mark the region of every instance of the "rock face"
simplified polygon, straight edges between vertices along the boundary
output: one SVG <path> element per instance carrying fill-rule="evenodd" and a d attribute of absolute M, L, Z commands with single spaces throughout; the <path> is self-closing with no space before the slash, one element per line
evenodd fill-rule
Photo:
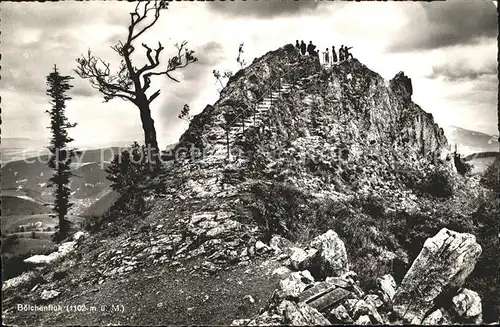
<path fill-rule="evenodd" d="M 353 170 L 357 167 L 365 167 L 356 172 L 361 187 L 377 189 L 370 180 L 386 169 L 393 169 L 390 163 L 395 159 L 417 165 L 420 159 L 443 160 L 449 152 L 449 146 L 442 130 L 435 123 L 433 117 L 411 101 L 412 87 L 411 80 L 402 73 L 397 74 L 391 81 L 387 81 L 354 58 L 325 69 L 313 58 L 299 55 L 291 44 L 258 58 L 249 66 L 233 76 L 222 91 L 220 99 L 194 118 L 189 128 L 181 138 L 177 148 L 189 148 L 188 143 L 196 144 L 198 148 L 203 148 L 204 157 L 193 164 L 192 172 L 201 166 L 200 176 L 191 173 L 190 182 L 180 186 L 178 191 L 187 194 L 195 193 L 196 197 L 210 197 L 232 190 L 232 183 L 222 176 L 220 162 L 228 159 L 238 176 L 235 180 L 240 182 L 248 175 L 279 176 L 282 181 L 296 186 L 312 193 L 333 194 L 339 187 L 329 179 L 333 178 L 340 184 L 352 185 L 349 175 L 354 175 L 350 168 L 346 168 L 339 164 L 339 160 L 348 160 Z M 287 85 L 270 95 L 269 87 L 278 81 Z M 291 170 L 289 165 L 302 159 L 310 157 L 311 165 L 296 164 Z M 331 177 L 315 175 L 319 169 L 331 172 Z M 250 160 L 256 156 L 265 158 L 258 165 Z M 226 139 L 229 139 L 230 156 L 228 157 Z M 224 189 L 217 181 L 227 181 Z M 376 164 L 380 169 L 371 169 L 372 164 Z M 258 119 L 254 119 L 256 107 Z M 279 147 L 287 143 L 286 149 Z"/>
<path fill-rule="evenodd" d="M 405 276 L 394 297 L 394 311 L 406 322 L 419 325 L 435 304 L 436 298 L 443 293 L 450 292 L 462 286 L 466 278 L 473 270 L 478 257 L 482 251 L 480 245 L 476 243 L 475 236 L 468 234 L 455 232 L 444 228 L 436 235 L 425 242 L 422 250 Z"/>
<path fill-rule="evenodd" d="M 402 72 L 399 72 L 390 82 L 391 89 L 392 89 L 401 96 L 405 99 L 409 101 L 410 100 L 413 93 L 413 89 L 411 79 Z"/>

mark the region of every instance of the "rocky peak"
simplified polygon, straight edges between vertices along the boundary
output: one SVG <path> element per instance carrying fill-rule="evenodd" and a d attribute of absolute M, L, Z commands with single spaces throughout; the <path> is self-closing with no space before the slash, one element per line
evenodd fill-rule
<path fill-rule="evenodd" d="M 410 78 L 403 73 L 405 72 L 400 71 L 400 72 L 396 74 L 394 78 L 390 81 L 390 86 L 392 90 L 400 96 L 408 101 L 410 101 L 413 93 L 413 89 L 412 85 L 411 78 Z"/>
<path fill-rule="evenodd" d="M 188 142 L 200 144 L 207 150 L 206 155 L 214 155 L 220 159 L 227 157 L 228 142 L 230 150 L 255 150 L 252 144 L 258 142 L 265 148 L 271 145 L 268 141 L 273 140 L 273 144 L 310 142 L 312 137 L 319 137 L 319 142 L 330 144 L 333 148 L 344 147 L 357 158 L 369 152 L 380 157 L 393 156 L 418 160 L 425 158 L 432 160 L 443 160 L 449 152 L 447 141 L 442 131 L 434 121 L 432 116 L 411 101 L 412 90 L 411 79 L 401 72 L 388 82 L 354 58 L 328 68 L 322 67 L 316 57 L 302 56 L 290 44 L 254 60 L 252 64 L 236 73 L 228 82 L 219 99 L 213 106 L 209 106 L 194 119 L 190 127 L 181 138 L 179 147 Z M 381 154 L 385 151 L 393 154 Z"/>

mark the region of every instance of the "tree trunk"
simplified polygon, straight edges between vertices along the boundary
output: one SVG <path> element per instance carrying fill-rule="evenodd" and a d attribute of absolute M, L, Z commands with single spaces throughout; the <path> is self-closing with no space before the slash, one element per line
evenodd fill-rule
<path fill-rule="evenodd" d="M 152 119 L 148 101 L 144 98 L 142 101 L 138 101 L 137 105 L 140 111 L 140 115 L 143 129 L 144 133 L 144 138 L 146 147 L 150 153 L 148 153 L 148 161 L 151 157 L 151 163 L 159 164 L 159 149 L 157 139 L 156 131 L 154 125 L 154 120 Z"/>
<path fill-rule="evenodd" d="M 150 147 L 152 149 L 158 150 L 158 146 L 156 132 L 154 125 L 154 121 L 151 116 L 151 113 L 149 107 L 140 110 L 141 120 L 144 133 L 145 141 L 145 145 Z"/>

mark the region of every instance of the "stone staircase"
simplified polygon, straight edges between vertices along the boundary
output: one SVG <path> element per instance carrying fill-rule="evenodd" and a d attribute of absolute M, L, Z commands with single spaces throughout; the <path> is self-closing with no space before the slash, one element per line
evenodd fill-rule
<path fill-rule="evenodd" d="M 246 132 L 262 125 L 269 112 L 275 103 L 279 101 L 283 93 L 288 93 L 295 87 L 291 84 L 281 82 L 278 89 L 269 89 L 267 93 L 257 102 L 254 112 L 248 117 L 237 117 L 230 125 L 228 134 L 224 133 L 224 136 L 219 138 L 212 144 L 211 149 L 201 161 L 205 165 L 211 166 L 214 165 L 220 165 L 221 161 L 226 164 L 238 161 L 240 159 L 236 153 L 234 145 L 239 141 L 244 140 Z M 230 149 L 228 154 L 228 144 Z"/>
<path fill-rule="evenodd" d="M 229 138 L 230 144 L 234 144 L 237 139 L 244 137 L 244 132 L 257 126 L 260 126 L 264 120 L 266 115 L 275 103 L 280 100 L 281 94 L 290 92 L 293 84 L 286 83 L 282 83 L 280 89 L 277 91 L 272 91 L 261 100 L 257 105 L 253 116 L 241 119 L 232 125 L 229 129 Z"/>

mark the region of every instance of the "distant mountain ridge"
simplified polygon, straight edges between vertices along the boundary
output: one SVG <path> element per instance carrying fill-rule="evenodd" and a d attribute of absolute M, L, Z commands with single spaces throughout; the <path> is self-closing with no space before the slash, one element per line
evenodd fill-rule
<path fill-rule="evenodd" d="M 485 152 L 498 152 L 499 148 L 498 137 L 484 133 L 463 128 L 451 125 L 443 125 L 442 127 L 450 145 L 453 150 L 456 143 L 458 151 L 464 156 L 466 156 L 474 153 Z"/>

